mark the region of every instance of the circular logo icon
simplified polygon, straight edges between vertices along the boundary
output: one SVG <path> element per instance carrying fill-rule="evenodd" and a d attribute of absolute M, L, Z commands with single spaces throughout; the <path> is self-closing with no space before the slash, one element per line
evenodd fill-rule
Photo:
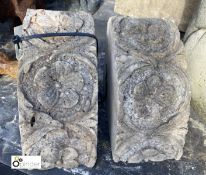
<path fill-rule="evenodd" d="M 19 161 L 16 161 L 16 160 L 12 163 L 14 167 L 18 167 L 20 165 Z"/>
<path fill-rule="evenodd" d="M 20 163 L 23 162 L 23 159 L 17 156 L 14 158 L 14 162 L 13 160 L 12 164 L 14 167 L 19 167 Z"/>

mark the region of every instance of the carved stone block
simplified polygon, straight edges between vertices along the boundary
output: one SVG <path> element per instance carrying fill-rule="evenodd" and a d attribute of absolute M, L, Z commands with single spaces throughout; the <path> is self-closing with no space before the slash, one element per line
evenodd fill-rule
<path fill-rule="evenodd" d="M 186 66 L 183 43 L 180 40 L 180 35 L 178 29 L 172 22 L 160 19 L 139 19 L 117 16 L 110 18 L 108 25 L 108 31 L 107 31 L 110 56 L 108 62 L 109 68 L 109 92 L 111 111 L 111 137 L 113 158 L 115 162 L 121 161 L 131 163 L 137 163 L 143 161 L 162 161 L 166 159 L 180 159 L 183 153 L 183 148 L 185 141 L 185 136 L 188 130 L 188 122 L 190 111 L 190 92 L 188 83 L 188 79 L 185 73 Z"/>
<path fill-rule="evenodd" d="M 115 12 L 122 15 L 140 18 L 167 18 L 173 20 L 178 26 L 180 31 L 186 31 L 188 25 L 192 17 L 193 13 L 197 8 L 200 1 L 201 0 L 115 0 Z"/>
<path fill-rule="evenodd" d="M 63 37 L 53 37 L 33 39 L 27 41 L 23 41 L 18 56 L 19 63 L 18 86 L 19 120 L 22 149 L 24 155 L 40 155 L 42 158 L 42 168 L 45 169 L 56 167 L 60 167 L 69 168 L 76 167 L 80 164 L 91 167 L 95 164 L 96 158 L 97 130 L 98 92 L 97 58 L 96 53 L 96 40 L 90 37 L 68 36 Z M 22 35 L 25 36 L 39 33 L 78 32 L 86 32 L 94 35 L 94 24 L 92 16 L 84 12 L 73 13 L 69 12 L 38 10 L 28 10 L 22 26 Z"/>

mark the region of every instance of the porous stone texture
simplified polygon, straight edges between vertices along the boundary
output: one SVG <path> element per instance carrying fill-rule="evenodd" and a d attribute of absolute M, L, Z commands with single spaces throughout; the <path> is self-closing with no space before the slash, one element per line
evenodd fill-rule
<path fill-rule="evenodd" d="M 190 90 L 187 76 L 185 72 L 186 68 L 186 64 L 183 44 L 180 40 L 180 35 L 178 29 L 172 22 L 160 19 L 138 19 L 119 16 L 110 18 L 108 25 L 108 29 L 107 34 L 108 36 L 110 56 L 108 60 L 109 92 L 111 111 L 110 109 L 111 119 L 111 137 L 113 158 L 115 162 L 121 161 L 131 163 L 138 163 L 142 161 L 162 161 L 166 159 L 174 159 L 179 160 L 183 153 L 183 148 L 185 141 L 185 136 L 188 130 L 188 123 L 190 111 Z"/>
<path fill-rule="evenodd" d="M 184 38 L 187 57 L 188 67 L 188 73 L 190 78 L 192 94 L 192 99 L 191 103 L 194 109 L 202 119 L 206 122 L 206 90 L 205 92 L 206 86 L 206 19 L 206 1 L 202 0 L 199 5 L 199 8 L 195 14 L 192 21 L 188 28 Z"/>
<path fill-rule="evenodd" d="M 179 30 L 184 31 L 187 29 L 188 24 L 190 21 L 194 11 L 197 9 L 198 4 L 201 0 L 116 0 L 115 3 L 115 12 L 119 14 L 134 17 L 141 18 L 139 17 L 146 18 L 168 18 L 174 21 L 179 28 Z"/>
<path fill-rule="evenodd" d="M 23 155 L 40 155 L 42 158 L 42 169 L 57 167 L 71 168 L 76 167 L 80 164 L 89 167 L 93 167 L 96 160 L 97 126 L 98 96 L 98 85 L 96 47 L 96 43 L 95 39 L 88 37 L 54 37 L 35 39 L 22 42 L 18 57 L 19 63 L 18 86 L 19 122 Z M 79 32 L 86 32 L 94 35 L 94 24 L 92 16 L 84 12 L 73 13 L 69 12 L 40 10 L 28 10 L 22 26 L 22 35 L 25 36 L 38 33 Z"/>

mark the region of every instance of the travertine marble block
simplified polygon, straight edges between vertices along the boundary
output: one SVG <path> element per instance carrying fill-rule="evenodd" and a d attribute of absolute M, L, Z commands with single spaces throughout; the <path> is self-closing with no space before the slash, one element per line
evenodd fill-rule
<path fill-rule="evenodd" d="M 80 164 L 91 167 L 95 164 L 96 158 L 97 131 L 98 89 L 96 42 L 94 38 L 75 36 L 77 37 L 66 36 L 64 37 L 53 37 L 36 39 L 32 39 L 28 41 L 23 41 L 18 56 L 19 63 L 18 86 L 19 122 L 23 155 L 40 155 L 42 159 L 42 168 L 47 169 L 55 167 L 71 168 L 76 167 Z M 73 13 L 69 12 L 39 10 L 28 10 L 22 26 L 22 35 L 25 36 L 34 34 L 47 33 L 51 32 L 55 33 L 62 32 L 86 32 L 94 35 L 94 24 L 92 16 L 84 12 Z"/>
<path fill-rule="evenodd" d="M 168 18 L 174 21 L 181 31 L 185 31 L 192 17 L 193 13 L 197 8 L 200 1 L 201 0 L 115 0 L 115 12 L 119 14 L 134 17 L 141 18 L 139 17 L 146 18 Z"/>
<path fill-rule="evenodd" d="M 188 79 L 185 72 L 186 68 L 186 63 L 183 44 L 180 40 L 180 35 L 178 29 L 172 22 L 160 19 L 138 19 L 119 16 L 110 18 L 108 25 L 108 31 L 107 31 L 110 56 L 108 60 L 109 70 L 109 92 L 111 111 L 111 137 L 113 158 L 115 162 L 121 161 L 131 163 L 137 163 L 143 161 L 162 161 L 166 159 L 180 159 L 183 153 L 183 148 L 185 141 L 185 136 L 188 130 L 188 122 L 190 111 L 190 93 Z"/>
<path fill-rule="evenodd" d="M 199 7 L 192 20 L 186 32 L 184 40 L 185 40 L 185 45 L 187 58 L 188 68 L 188 72 L 190 79 L 192 94 L 192 99 L 191 103 L 194 109 L 201 117 L 206 123 L 206 68 L 206 0 L 201 0 Z"/>

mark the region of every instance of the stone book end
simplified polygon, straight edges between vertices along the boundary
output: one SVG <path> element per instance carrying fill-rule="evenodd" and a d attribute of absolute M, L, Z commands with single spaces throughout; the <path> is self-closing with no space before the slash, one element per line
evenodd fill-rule
<path fill-rule="evenodd" d="M 108 96 L 110 116 L 110 130 L 113 162 L 139 163 L 145 161 L 161 161 L 169 159 L 179 160 L 182 156 L 185 142 L 185 137 L 188 131 L 188 124 L 190 113 L 190 103 L 191 95 L 189 81 L 186 72 L 187 66 L 184 46 L 180 38 L 180 34 L 176 25 L 168 19 L 148 18 L 135 18 L 120 16 L 114 16 L 109 19 L 107 29 L 108 51 L 107 63 L 108 69 Z M 34 38 L 27 41 L 23 39 L 16 51 L 19 63 L 18 86 L 19 126 L 20 130 L 22 151 L 23 155 L 33 156 L 38 155 L 42 157 L 42 169 L 59 168 L 73 168 L 82 165 L 93 167 L 96 161 L 97 153 L 98 94 L 98 77 L 97 68 L 98 62 L 97 55 L 98 45 L 95 38 L 82 36 L 54 36 L 50 37 Z M 15 29 L 15 34 L 24 37 L 38 34 L 76 32 L 95 35 L 93 16 L 85 12 L 70 12 L 42 10 L 28 10 L 22 26 Z"/>
<path fill-rule="evenodd" d="M 176 25 L 169 21 L 161 19 L 137 19 L 128 17 L 116 16 L 109 19 L 107 32 L 108 38 L 109 57 L 108 58 L 109 92 L 111 127 L 111 141 L 113 158 L 115 162 L 121 161 L 131 163 L 138 163 L 144 161 L 162 161 L 168 159 L 174 159 L 179 160 L 183 154 L 183 148 L 185 143 L 185 139 L 188 129 L 188 123 L 190 112 L 190 91 L 188 79 L 186 75 L 186 62 L 183 43 L 180 40 L 180 34 Z"/>
<path fill-rule="evenodd" d="M 23 155 L 40 155 L 42 160 L 42 169 L 48 169 L 56 167 L 61 168 L 72 168 L 76 167 L 80 164 L 89 167 L 93 167 L 96 161 L 97 153 L 97 139 L 98 85 L 96 43 L 95 39 L 90 37 L 72 36 L 58 37 L 36 38 L 20 43 L 20 49 L 18 53 L 19 66 L 18 81 L 19 124 L 21 137 L 21 142 Z M 93 16 L 84 12 L 69 12 L 41 10 L 28 10 L 25 18 L 23 22 L 21 34 L 23 36 L 46 33 L 75 32 L 79 32 L 95 34 Z"/>

